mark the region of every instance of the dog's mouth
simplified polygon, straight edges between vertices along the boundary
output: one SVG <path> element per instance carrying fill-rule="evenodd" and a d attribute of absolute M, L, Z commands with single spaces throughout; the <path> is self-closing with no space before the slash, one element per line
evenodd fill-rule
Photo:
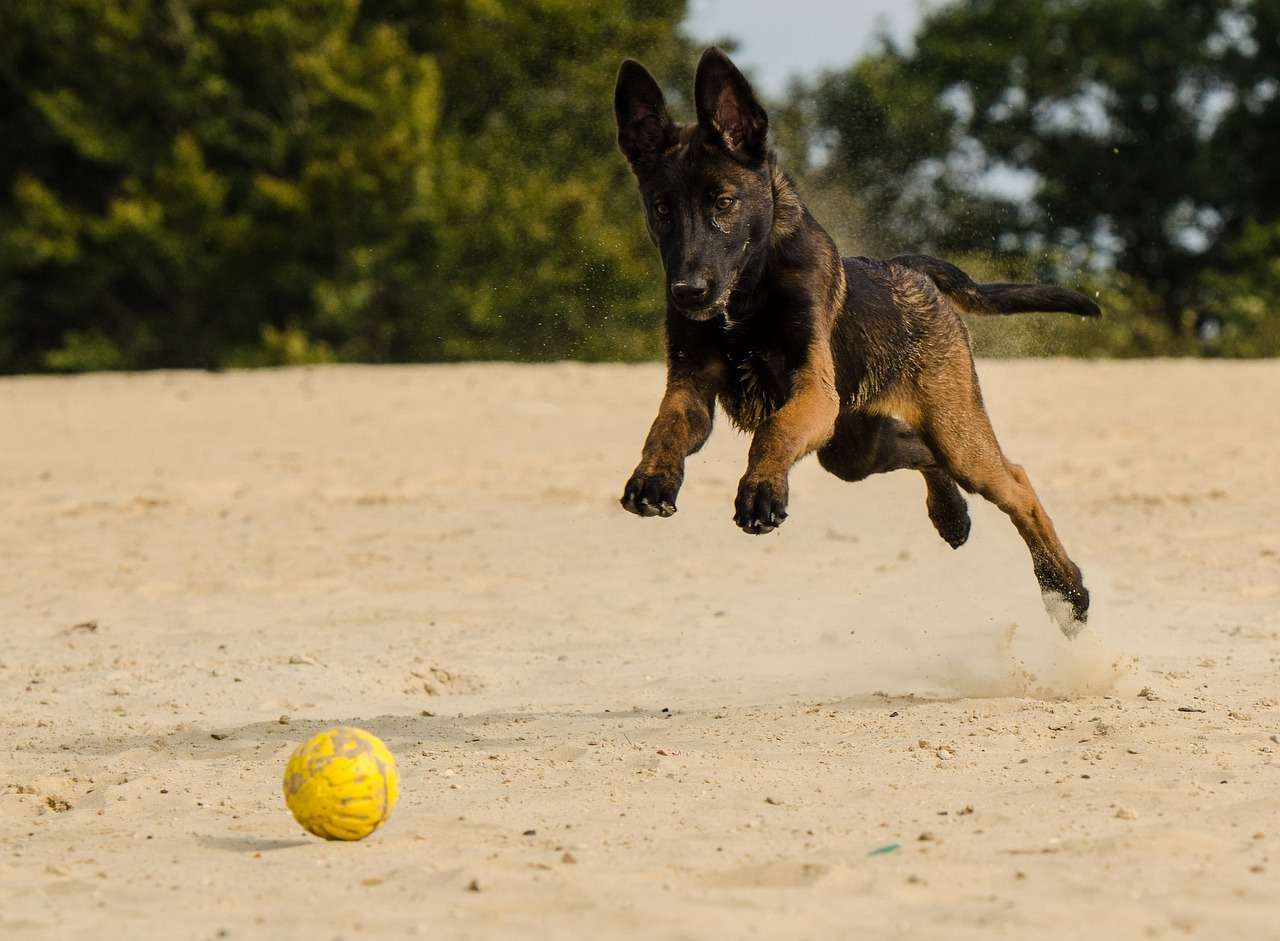
<path fill-rule="evenodd" d="M 677 307 L 681 314 L 692 321 L 699 322 L 710 320 L 723 315 L 727 312 L 727 304 L 718 301 L 712 304 L 699 308 L 691 308 Z"/>

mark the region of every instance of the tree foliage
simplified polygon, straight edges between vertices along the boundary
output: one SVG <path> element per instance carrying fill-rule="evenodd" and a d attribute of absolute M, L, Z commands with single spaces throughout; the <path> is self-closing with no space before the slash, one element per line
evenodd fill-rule
<path fill-rule="evenodd" d="M 652 266 L 623 166 L 613 150 L 609 98 L 616 64 L 626 54 L 644 51 L 664 70 L 693 58 L 676 31 L 684 3 L 569 0 L 273 0 L 8 0 L 0 15 L 0 336 L 0 370 L 232 365 L 346 359 L 385 361 L 483 356 L 645 356 L 656 351 Z"/>
<path fill-rule="evenodd" d="M 686 0 L 5 0 L 0 14 L 0 371 L 486 358 L 646 358 L 660 353 L 660 279 L 626 166 L 615 151 L 610 101 L 618 61 L 636 55 L 671 84 L 673 102 L 686 100 L 697 50 L 680 31 Z M 1280 166 L 1271 153 L 1280 134 L 1280 0 L 954 0 L 929 12 L 909 48 L 888 41 L 844 70 L 795 87 L 769 107 L 777 142 L 812 206 L 850 252 L 938 251 L 994 277 L 1059 278 L 1098 292 L 1109 315 L 1100 325 L 976 331 L 981 350 L 1024 353 L 1265 355 L 1280 352 L 1273 302 L 1280 287 Z"/>
<path fill-rule="evenodd" d="M 908 51 L 886 42 L 881 50 L 816 84 L 812 139 L 822 142 L 831 156 L 817 177 L 824 186 L 860 194 L 868 242 L 888 251 L 927 246 L 942 251 L 985 251 L 997 256 L 1053 258 L 1060 268 L 1114 270 L 1129 289 L 1138 285 L 1172 344 L 1229 316 L 1239 330 L 1252 330 L 1225 306 L 1221 276 L 1253 257 L 1240 241 L 1255 226 L 1280 220 L 1280 168 L 1268 152 L 1280 130 L 1280 1 L 1264 0 L 960 0 L 928 14 Z"/>

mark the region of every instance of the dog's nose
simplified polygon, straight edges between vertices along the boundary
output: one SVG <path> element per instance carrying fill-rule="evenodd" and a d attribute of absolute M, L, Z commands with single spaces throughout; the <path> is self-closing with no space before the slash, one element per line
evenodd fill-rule
<path fill-rule="evenodd" d="M 699 277 L 694 277 L 672 283 L 670 289 L 672 297 L 677 304 L 683 307 L 695 307 L 705 305 L 711 296 L 710 285 L 707 279 Z"/>

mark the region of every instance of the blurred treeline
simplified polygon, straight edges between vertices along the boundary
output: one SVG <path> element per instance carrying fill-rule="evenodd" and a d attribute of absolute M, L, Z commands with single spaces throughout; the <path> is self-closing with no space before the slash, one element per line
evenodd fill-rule
<path fill-rule="evenodd" d="M 660 351 L 660 267 L 643 234 L 634 187 L 613 143 L 612 85 L 619 60 L 639 56 L 667 84 L 678 116 L 685 116 L 697 46 L 680 31 L 686 3 L 674 0 L 3 0 L 0 4 L 0 371 L 251 365 L 306 362 L 655 357 Z M 1280 286 L 1280 0 L 962 0 L 930 13 L 909 49 L 890 44 L 769 104 L 779 145 L 815 211 L 850 254 L 934 250 L 987 277 L 1054 278 L 1099 293 L 1109 316 L 1100 325 L 1039 318 L 976 325 L 982 352 L 1256 355 L 1280 354 L 1280 321 L 1270 308 Z"/>

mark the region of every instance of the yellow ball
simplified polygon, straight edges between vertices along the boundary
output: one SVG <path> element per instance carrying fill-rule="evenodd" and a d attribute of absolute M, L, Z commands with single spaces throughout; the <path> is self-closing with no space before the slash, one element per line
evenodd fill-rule
<path fill-rule="evenodd" d="M 331 840 L 359 840 L 371 834 L 389 817 L 398 798 L 399 780 L 394 757 L 381 740 L 367 731 L 349 727 L 336 727 L 317 734 L 299 747 L 290 758 L 284 774 L 283 789 L 286 802 L 297 821 L 312 834 Z"/>

